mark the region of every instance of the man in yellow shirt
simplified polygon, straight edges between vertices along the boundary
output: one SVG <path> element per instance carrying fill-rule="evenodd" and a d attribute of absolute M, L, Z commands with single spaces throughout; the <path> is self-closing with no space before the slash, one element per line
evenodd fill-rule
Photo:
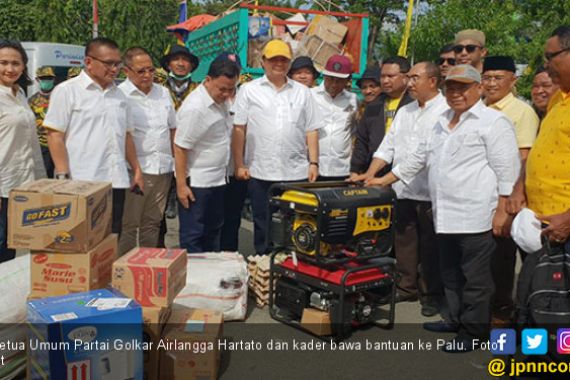
<path fill-rule="evenodd" d="M 515 63 L 512 57 L 504 56 L 490 56 L 485 59 L 483 66 L 482 84 L 485 102 L 489 107 L 502 112 L 510 119 L 514 126 L 518 146 L 521 159 L 525 160 L 536 138 L 539 125 L 539 118 L 531 106 L 513 95 L 517 79 L 515 75 L 516 70 Z M 497 326 L 509 323 L 513 308 L 513 295 L 517 245 L 510 237 L 495 237 L 497 246 L 491 260 L 491 264 L 495 289 L 492 308 L 493 316 L 492 323 Z"/>
<path fill-rule="evenodd" d="M 546 42 L 544 53 L 546 61 L 546 67 L 554 83 L 560 85 L 560 91 L 554 95 L 549 104 L 549 110 L 541 125 L 541 131 L 528 157 L 526 165 L 526 172 L 522 173 L 509 201 L 508 211 L 514 214 L 522 207 L 526 206 L 536 213 L 540 219 L 549 225 L 543 230 L 543 234 L 556 244 L 566 243 L 570 235 L 570 172 L 569 168 L 570 160 L 570 25 L 565 25 L 557 28 Z"/>

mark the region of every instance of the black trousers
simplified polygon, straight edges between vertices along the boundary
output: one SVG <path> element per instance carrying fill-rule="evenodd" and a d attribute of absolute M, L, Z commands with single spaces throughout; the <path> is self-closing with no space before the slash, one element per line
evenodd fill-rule
<path fill-rule="evenodd" d="M 491 264 L 493 279 L 495 286 L 495 292 L 492 299 L 492 311 L 501 317 L 508 317 L 502 314 L 509 314 L 513 307 L 513 295 L 515 276 L 516 253 L 517 247 L 515 243 L 511 238 L 495 237 L 497 246 L 492 256 Z"/>
<path fill-rule="evenodd" d="M 1 205 L 0 212 L 0 262 L 3 262 L 11 260 L 15 258 L 16 251 L 13 249 L 8 249 L 7 245 L 8 223 L 8 198 L 0 198 Z"/>
<path fill-rule="evenodd" d="M 116 233 L 120 236 L 122 229 L 122 222 L 124 210 L 125 198 L 127 189 L 113 189 L 112 219 L 112 233 Z"/>
<path fill-rule="evenodd" d="M 491 230 L 483 233 L 461 234 L 437 234 L 441 273 L 447 302 L 449 307 L 449 317 L 451 321 L 460 324 L 459 334 L 469 337 L 488 338 L 491 313 L 491 299 L 494 289 L 491 267 L 491 258 L 496 246 Z"/>
<path fill-rule="evenodd" d="M 396 267 L 400 276 L 398 286 L 399 290 L 407 295 L 421 295 L 425 301 L 439 300 L 443 295 L 443 289 L 440 272 L 435 231 L 434 232 L 433 216 L 431 202 L 405 199 L 397 200 L 396 215 L 395 255 L 397 262 Z"/>
<path fill-rule="evenodd" d="M 241 223 L 241 217 L 242 211 L 245 201 L 247 195 L 248 181 L 239 181 L 233 176 L 231 176 L 228 183 L 225 188 L 224 193 L 224 221 L 221 238 L 221 251 L 237 251 L 239 246 L 238 237 L 239 239 L 239 231 Z"/>
<path fill-rule="evenodd" d="M 47 178 L 54 178 L 54 172 L 55 168 L 54 163 L 49 151 L 48 147 L 42 146 L 41 145 L 41 150 L 44 164 L 47 176 Z"/>

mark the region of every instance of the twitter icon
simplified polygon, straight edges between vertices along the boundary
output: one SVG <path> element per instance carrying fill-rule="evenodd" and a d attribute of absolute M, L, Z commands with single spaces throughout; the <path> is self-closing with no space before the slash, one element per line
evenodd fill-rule
<path fill-rule="evenodd" d="M 523 329 L 521 343 L 522 341 L 522 353 L 526 355 L 545 355 L 548 351 L 548 332 L 544 329 Z"/>

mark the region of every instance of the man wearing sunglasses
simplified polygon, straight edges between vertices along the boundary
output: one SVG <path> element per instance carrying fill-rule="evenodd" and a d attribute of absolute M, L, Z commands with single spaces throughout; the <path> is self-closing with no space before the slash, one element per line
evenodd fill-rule
<path fill-rule="evenodd" d="M 459 31 L 455 36 L 455 43 L 453 48 L 457 65 L 458 64 L 469 64 L 476 68 L 481 74 L 483 66 L 483 59 L 487 54 L 487 50 L 485 47 L 485 34 L 479 30 L 471 29 Z"/>
<path fill-rule="evenodd" d="M 447 44 L 440 49 L 439 55 L 438 64 L 442 78 L 445 79 L 450 69 L 456 64 L 455 53 L 453 49 L 455 45 L 451 44 Z M 443 86 L 443 80 L 442 83 Z"/>
<path fill-rule="evenodd" d="M 154 83 L 153 79 L 155 71 L 152 60 L 148 52 L 140 47 L 133 47 L 126 51 L 123 58 L 125 72 L 127 79 L 118 87 L 126 95 L 128 105 L 131 110 L 132 122 L 134 129 L 132 133 L 138 159 L 143 175 L 145 191 L 129 191 L 126 195 L 122 234 L 119 243 L 119 254 L 123 255 L 135 246 L 150 247 L 158 247 L 160 224 L 163 218 L 167 197 L 171 182 L 174 165 L 172 146 L 176 124 L 176 115 L 173 102 L 167 89 L 163 86 Z M 137 231 L 139 237 L 137 241 Z"/>
<path fill-rule="evenodd" d="M 113 190 L 112 232 L 121 234 L 125 194 L 125 189 L 136 186 L 143 190 L 144 182 L 141 169 L 137 157 L 132 135 L 133 130 L 126 98 L 114 83 L 122 65 L 119 47 L 114 41 L 106 38 L 95 38 L 87 44 L 85 52 L 85 68 L 78 76 L 61 83 L 53 90 L 48 111 L 44 120 L 44 127 L 48 129 L 48 146 L 55 165 L 55 177 L 59 179 L 69 178 L 79 180 L 112 182 Z M 127 160 L 133 172 L 132 183 L 127 170 Z"/>

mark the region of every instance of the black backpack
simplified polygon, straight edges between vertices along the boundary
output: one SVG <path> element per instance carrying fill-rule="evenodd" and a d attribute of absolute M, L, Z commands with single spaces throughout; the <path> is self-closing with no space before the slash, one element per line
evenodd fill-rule
<path fill-rule="evenodd" d="M 551 246 L 550 242 L 545 241 L 542 249 L 526 257 L 519 275 L 517 291 L 517 323 L 519 328 L 545 328 L 549 335 L 549 354 L 550 358 L 557 361 L 568 360 L 557 353 L 556 343 L 557 337 L 557 329 L 562 328 L 570 328 L 570 241 L 563 245 Z"/>

